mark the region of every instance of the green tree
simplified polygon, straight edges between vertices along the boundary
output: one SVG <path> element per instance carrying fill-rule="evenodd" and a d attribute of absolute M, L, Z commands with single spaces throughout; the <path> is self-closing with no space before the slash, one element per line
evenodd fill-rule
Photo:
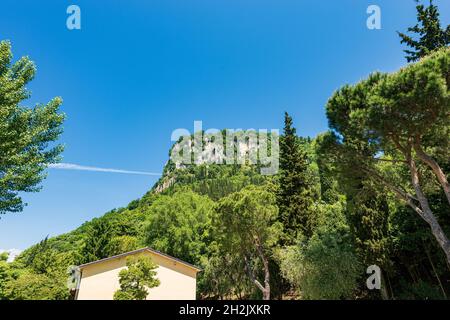
<path fill-rule="evenodd" d="M 446 283 L 449 275 L 449 268 L 442 256 L 441 250 L 434 239 L 432 234 L 427 230 L 427 225 L 419 216 L 411 215 L 407 206 L 399 206 L 392 218 L 392 222 L 393 228 L 392 235 L 394 242 L 393 250 L 391 259 L 395 262 L 394 267 L 396 267 L 396 278 L 397 294 L 396 298 L 401 298 L 417 285 L 421 287 L 424 282 L 428 285 L 437 288 L 440 293 L 441 298 L 446 298 L 448 287 Z M 446 222 L 447 230 L 450 220 L 448 216 L 448 211 L 444 211 L 440 217 L 441 224 Z M 415 299 L 428 299 L 427 294 L 421 296 L 418 294 Z"/>
<path fill-rule="evenodd" d="M 125 235 L 121 236 L 120 236 L 112 238 L 110 243 L 109 248 L 110 255 L 116 255 L 128 252 L 135 250 L 139 248 L 139 242 L 137 237 L 136 237 Z"/>
<path fill-rule="evenodd" d="M 438 220 L 426 195 L 426 191 L 440 189 L 446 196 L 450 205 L 450 190 L 447 177 L 438 159 L 448 159 L 450 124 L 448 109 L 450 102 L 450 95 L 448 90 L 450 67 L 450 49 L 446 48 L 430 55 L 419 62 L 408 66 L 393 74 L 372 74 L 368 79 L 353 86 L 345 86 L 334 94 L 327 104 L 327 115 L 337 143 L 336 149 L 342 154 L 341 160 L 348 162 L 348 168 L 365 172 L 371 180 L 389 190 L 401 201 L 411 207 L 430 227 L 432 233 L 446 255 L 450 264 L 450 242 Z"/>
<path fill-rule="evenodd" d="M 390 215 L 390 211 L 388 205 L 388 200 L 383 192 L 384 188 L 377 187 L 371 180 L 363 176 L 359 183 L 359 188 L 354 187 L 347 191 L 347 208 L 349 225 L 355 241 L 356 252 L 364 266 L 376 265 L 382 268 L 382 287 L 380 291 L 383 300 L 390 299 L 385 281 L 386 273 L 391 269 L 390 252 L 392 244 L 392 240 L 389 235 L 390 229 L 389 221 Z M 362 288 L 367 289 L 363 284 Z"/>
<path fill-rule="evenodd" d="M 151 258 L 144 256 L 136 258 L 127 258 L 127 268 L 119 272 L 119 277 L 120 289 L 114 293 L 114 300 L 145 300 L 149 293 L 148 289 L 156 287 L 160 285 L 160 281 L 156 277 L 157 272 L 155 270 L 158 266 L 152 262 Z"/>
<path fill-rule="evenodd" d="M 65 282 L 53 274 L 42 274 L 34 273 L 27 269 L 25 270 L 20 270 L 18 274 L 13 275 L 6 285 L 5 292 L 6 298 L 10 300 L 64 300 L 69 298 L 69 291 L 65 285 Z"/>
<path fill-rule="evenodd" d="M 17 261 L 24 264 L 28 268 L 32 270 L 36 273 L 42 274 L 46 274 L 54 272 L 59 267 L 56 262 L 57 251 L 50 246 L 49 241 L 47 236 L 46 238 L 38 243 L 31 248 L 22 255 L 18 257 Z"/>
<path fill-rule="evenodd" d="M 9 265 L 9 275 L 7 283 L 4 286 L 4 294 L 7 299 L 16 300 L 60 300 L 69 298 L 69 291 L 66 285 L 68 276 L 67 269 L 74 261 L 70 253 L 63 253 L 59 252 L 52 247 L 48 239 L 44 239 L 40 243 L 25 251 L 16 258 L 14 262 Z"/>
<path fill-rule="evenodd" d="M 413 50 L 405 50 L 407 62 L 416 61 L 434 51 L 450 44 L 450 25 L 448 25 L 446 29 L 441 29 L 441 26 L 439 18 L 439 12 L 437 6 L 433 4 L 432 0 L 429 1 L 429 6 L 425 7 L 423 4 L 419 4 L 419 0 L 416 0 L 417 17 L 418 23 L 413 27 L 408 28 L 408 32 L 411 32 L 417 34 L 419 38 L 415 39 L 409 35 L 399 32 L 399 36 L 401 37 L 401 43 L 409 46 Z"/>
<path fill-rule="evenodd" d="M 284 243 L 291 244 L 295 241 L 298 231 L 300 231 L 307 235 L 311 234 L 312 225 L 310 213 L 309 209 L 313 200 L 313 196 L 309 184 L 307 172 L 308 168 L 308 161 L 306 152 L 301 148 L 296 134 L 296 130 L 293 126 L 292 119 L 287 112 L 285 115 L 284 135 L 280 140 L 280 164 L 279 191 L 277 197 L 277 202 L 280 213 L 279 217 L 284 227 Z"/>
<path fill-rule="evenodd" d="M 146 244 L 151 247 L 189 262 L 193 264 L 202 264 L 202 257 L 206 255 L 207 247 L 211 240 L 211 218 L 213 203 L 208 197 L 202 196 L 188 190 L 183 191 L 179 191 L 172 195 L 165 195 L 155 200 L 148 210 L 149 214 L 145 229 Z"/>
<path fill-rule="evenodd" d="M 255 289 L 254 285 L 250 280 L 245 272 L 241 272 L 245 269 L 245 262 L 239 254 L 239 252 L 231 252 L 219 244 L 213 244 L 211 247 L 211 252 L 204 268 L 198 279 L 198 286 L 201 298 L 208 299 L 235 299 L 242 300 L 254 296 Z"/>
<path fill-rule="evenodd" d="M 6 262 L 8 260 L 9 254 L 8 252 L 3 252 L 1 253 L 0 254 L 0 262 Z"/>
<path fill-rule="evenodd" d="M 26 192 L 36 192 L 40 189 L 39 184 L 45 177 L 45 170 L 49 164 L 56 163 L 63 148 L 60 144 L 50 148 L 49 144 L 57 140 L 62 132 L 62 124 L 64 120 L 64 115 L 58 112 L 62 102 L 61 98 L 55 98 L 45 105 L 39 104 L 33 108 L 21 107 L 20 103 L 30 97 L 30 93 L 25 86 L 34 78 L 36 70 L 35 65 L 27 57 L 23 57 L 13 64 L 10 42 L 0 41 L 0 48 L 0 215 L 9 212 L 20 212 L 24 205 L 19 193 Z"/>
<path fill-rule="evenodd" d="M 356 252 L 360 261 L 366 266 L 377 264 L 383 271 L 391 269 L 390 252 L 392 241 L 390 234 L 390 211 L 385 189 L 372 181 L 369 176 L 349 159 L 343 159 L 336 151 L 336 140 L 329 132 L 316 138 L 316 149 L 321 179 L 326 200 L 334 199 L 338 190 L 345 196 L 346 216 L 350 231 L 354 239 Z M 388 299 L 387 287 L 383 284 L 381 292 L 383 298 Z M 367 292 L 372 296 L 379 291 L 371 293 Z M 360 289 L 366 290 L 365 284 Z"/>
<path fill-rule="evenodd" d="M 87 232 L 85 238 L 84 245 L 81 251 L 82 258 L 82 262 L 85 263 L 94 261 L 106 258 L 111 255 L 111 241 L 114 235 L 113 230 L 111 224 L 108 220 L 104 219 L 94 219 L 88 227 Z"/>
<path fill-rule="evenodd" d="M 326 205 L 322 208 L 324 216 L 322 224 L 316 228 L 310 239 L 300 236 L 296 245 L 286 247 L 278 251 L 277 255 L 283 276 L 298 290 L 302 298 L 309 299 L 336 299 L 349 298 L 358 286 L 358 280 L 361 274 L 361 265 L 355 253 L 349 228 L 344 217 L 341 206 L 335 206 Z"/>
<path fill-rule="evenodd" d="M 2 300 L 6 299 L 5 288 L 7 284 L 10 279 L 10 270 L 9 265 L 6 261 L 6 260 L 8 256 L 1 253 L 0 258 L 0 300 Z"/>
<path fill-rule="evenodd" d="M 334 139 L 328 132 L 317 135 L 313 142 L 315 161 L 317 163 L 318 171 L 318 175 L 320 186 L 320 198 L 327 203 L 332 203 L 339 201 L 340 193 L 338 181 L 339 163 L 333 149 Z"/>
<path fill-rule="evenodd" d="M 219 201 L 216 208 L 217 216 L 215 216 L 216 221 L 214 224 L 217 228 L 217 232 L 219 240 L 228 252 L 238 253 L 245 264 L 245 271 L 251 281 L 261 292 L 264 300 L 269 300 L 271 292 L 270 285 L 270 268 L 269 263 L 276 245 L 282 232 L 282 225 L 278 220 L 278 210 L 275 197 L 273 193 L 269 192 L 263 187 L 248 186 L 239 192 L 234 193 Z M 257 279 L 262 273 L 263 283 Z"/>

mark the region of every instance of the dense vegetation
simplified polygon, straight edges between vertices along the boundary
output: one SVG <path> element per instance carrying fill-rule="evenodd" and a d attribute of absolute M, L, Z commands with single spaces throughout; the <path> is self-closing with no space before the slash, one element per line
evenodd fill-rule
<path fill-rule="evenodd" d="M 68 267 L 148 246 L 203 268 L 198 280 L 198 298 L 209 299 L 291 298 L 309 299 L 446 299 L 450 289 L 450 191 L 448 180 L 450 169 L 449 145 L 450 127 L 450 49 L 445 41 L 428 33 L 438 33 L 436 28 L 424 30 L 415 27 L 412 31 L 425 32 L 421 39 L 406 43 L 422 51 L 406 58 L 418 61 L 392 74 L 375 73 L 359 83 L 342 87 L 333 94 L 325 106 L 331 130 L 312 138 L 297 137 L 292 117 L 285 113 L 284 133 L 280 138 L 280 172 L 273 176 L 261 176 L 258 166 L 248 164 L 236 165 L 229 164 L 191 165 L 180 168 L 170 161 L 166 165 L 163 176 L 147 194 L 123 208 L 113 210 L 101 217 L 85 223 L 72 232 L 42 241 L 25 251 L 12 263 L 6 263 L 6 255 L 0 255 L 0 299 L 67 299 L 71 297 L 67 287 Z M 151 285 L 155 285 L 152 265 L 144 263 L 134 265 L 130 262 L 130 271 L 122 274 L 123 287 L 117 298 L 142 298 L 145 288 L 136 285 L 136 277 L 148 278 Z M 369 290 L 366 285 L 366 269 L 373 264 L 382 269 L 382 290 Z M 419 20 L 428 26 L 437 19 L 437 13 L 418 5 Z"/>

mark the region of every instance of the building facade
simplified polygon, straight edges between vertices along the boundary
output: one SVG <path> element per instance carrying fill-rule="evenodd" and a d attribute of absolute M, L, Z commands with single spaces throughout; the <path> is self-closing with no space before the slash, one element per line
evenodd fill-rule
<path fill-rule="evenodd" d="M 126 262 L 129 257 L 149 256 L 157 266 L 157 277 L 160 281 L 160 285 L 154 288 L 150 288 L 147 300 L 196 300 L 196 277 L 200 269 L 190 264 L 155 250 L 149 248 L 145 248 L 79 266 L 80 275 L 75 297 L 78 300 L 112 300 L 115 292 L 120 289 L 119 280 L 119 272 L 126 267 Z"/>

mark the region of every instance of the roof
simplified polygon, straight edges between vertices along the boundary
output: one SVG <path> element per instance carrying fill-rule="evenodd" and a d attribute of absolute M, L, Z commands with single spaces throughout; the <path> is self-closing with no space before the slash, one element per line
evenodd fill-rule
<path fill-rule="evenodd" d="M 88 266 L 100 263 L 111 260 L 128 256 L 147 251 L 152 253 L 169 259 L 184 265 L 198 272 L 202 271 L 203 270 L 189 263 L 171 256 L 167 254 L 161 252 L 148 247 L 145 248 L 143 248 L 125 253 L 124 253 L 106 258 L 99 260 L 83 264 L 78 267 L 81 269 L 83 269 Z"/>

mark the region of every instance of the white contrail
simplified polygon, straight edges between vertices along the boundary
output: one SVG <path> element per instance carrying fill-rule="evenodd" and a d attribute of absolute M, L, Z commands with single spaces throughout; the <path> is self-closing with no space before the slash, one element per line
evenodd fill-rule
<path fill-rule="evenodd" d="M 163 174 L 159 173 L 136 171 L 123 170 L 119 169 L 103 168 L 89 166 L 85 166 L 76 164 L 66 163 L 59 163 L 55 164 L 51 164 L 47 166 L 52 169 L 69 170 L 89 171 L 98 172 L 116 173 L 125 174 L 144 175 L 151 176 L 160 176 Z"/>

